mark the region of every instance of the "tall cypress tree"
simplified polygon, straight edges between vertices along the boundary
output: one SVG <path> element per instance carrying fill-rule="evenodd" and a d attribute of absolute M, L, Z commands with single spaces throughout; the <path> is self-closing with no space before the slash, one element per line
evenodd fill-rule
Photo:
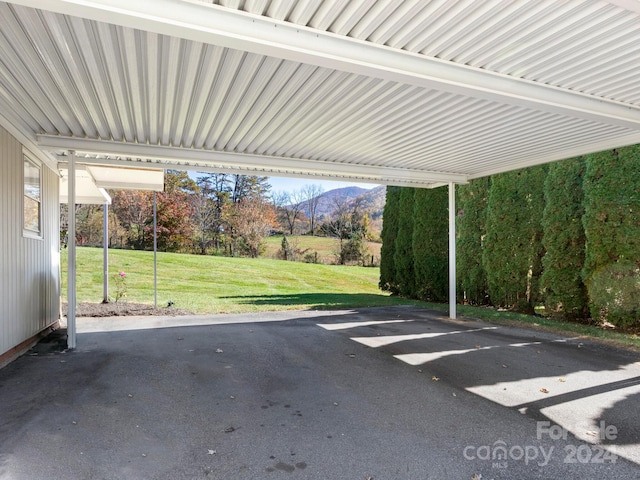
<path fill-rule="evenodd" d="M 413 215 L 414 221 L 412 250 L 413 249 L 415 273 L 415 293 L 419 299 L 436 302 L 445 302 L 448 297 L 448 192 L 446 187 L 431 189 L 416 189 L 414 196 L 414 204 Z"/>
<path fill-rule="evenodd" d="M 492 178 L 487 210 L 487 230 L 485 246 L 483 253 L 483 264 L 486 271 L 490 296 L 493 304 L 528 313 L 533 313 L 535 303 L 540 300 L 540 289 L 539 280 L 542 269 L 541 260 L 544 252 L 542 244 L 542 216 L 544 205 L 543 189 L 547 166 L 543 165 L 497 175 Z"/>
<path fill-rule="evenodd" d="M 546 311 L 571 320 L 587 319 L 587 300 L 586 289 L 581 277 L 585 255 L 585 236 L 582 218 L 584 212 L 583 199 L 583 182 L 585 171 L 585 160 L 581 157 L 550 164 L 544 188 L 545 206 L 543 217 L 543 244 L 546 251 L 543 261 L 542 285 L 544 292 Z"/>
<path fill-rule="evenodd" d="M 638 326 L 640 322 L 640 231 L 640 145 L 587 155 L 586 160 L 586 171 L 584 184 L 585 210 L 583 221 L 586 237 L 586 254 L 583 278 L 588 289 L 592 317 L 599 321 L 606 320 L 619 326 Z"/>
<path fill-rule="evenodd" d="M 409 297 L 415 297 L 415 281 L 414 258 L 412 244 L 414 224 L 413 212 L 414 210 L 414 198 L 415 188 L 403 187 L 400 194 L 399 201 L 399 207 L 398 232 L 395 244 L 394 260 L 395 270 L 395 279 L 400 294 Z"/>
<path fill-rule="evenodd" d="M 380 264 L 380 278 L 379 287 L 385 291 L 389 291 L 393 294 L 399 294 L 396 278 L 394 256 L 395 256 L 396 240 L 398 232 L 398 223 L 400 215 L 399 208 L 399 204 L 401 188 L 394 186 L 388 186 L 386 190 L 386 201 L 383 216 L 383 225 L 381 235 L 382 242 Z"/>
<path fill-rule="evenodd" d="M 491 176 L 473 180 L 466 185 L 458 185 L 457 190 L 457 223 L 456 227 L 457 243 L 456 263 L 458 290 L 461 299 L 471 304 L 482 305 L 489 303 L 487 275 L 482 262 L 483 241 L 486 234 L 486 223 L 488 198 L 491 181 Z"/>

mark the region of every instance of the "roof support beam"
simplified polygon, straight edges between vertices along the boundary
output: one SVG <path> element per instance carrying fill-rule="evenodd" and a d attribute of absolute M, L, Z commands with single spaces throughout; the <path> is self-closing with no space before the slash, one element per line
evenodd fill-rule
<path fill-rule="evenodd" d="M 108 164 L 113 165 L 117 163 L 113 160 L 87 160 L 79 158 L 83 153 L 149 160 L 140 164 L 128 160 L 124 164 L 130 166 L 142 166 L 147 162 L 147 166 L 156 168 L 168 165 L 175 165 L 185 169 L 200 170 L 205 168 L 221 171 L 231 170 L 246 174 L 263 174 L 273 176 L 313 176 L 332 177 L 327 179 L 350 179 L 379 184 L 405 185 L 431 188 L 435 184 L 450 183 L 467 183 L 467 177 L 461 174 L 388 167 L 383 167 L 280 157 L 263 156 L 189 149 L 151 145 L 130 144 L 119 142 L 40 135 L 36 138 L 40 147 L 46 149 L 60 150 L 72 148 L 77 151 L 77 160 L 82 163 Z"/>
<path fill-rule="evenodd" d="M 152 9 L 147 0 L 11 0 L 12 3 L 118 25 L 230 48 L 417 86 L 510 104 L 640 130 L 640 109 L 634 106 L 517 78 L 355 39 L 197 1 L 177 0 L 154 0 Z"/>
<path fill-rule="evenodd" d="M 511 162 L 503 167 L 492 169 L 485 169 L 481 175 L 470 175 L 468 179 L 471 180 L 475 178 L 498 174 L 517 169 L 530 167 L 546 163 L 572 158 L 591 153 L 638 144 L 640 144 L 640 132 L 632 135 L 617 137 L 603 141 L 578 146 L 569 150 L 564 150 L 556 151 L 550 154 L 541 155 L 536 152 L 532 152 L 530 158 L 526 160 L 515 162 Z"/>

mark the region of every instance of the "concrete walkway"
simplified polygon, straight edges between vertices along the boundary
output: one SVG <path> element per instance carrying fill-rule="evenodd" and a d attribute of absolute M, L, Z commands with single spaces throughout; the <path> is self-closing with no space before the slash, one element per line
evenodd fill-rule
<path fill-rule="evenodd" d="M 438 314 L 410 306 L 326 312 L 294 312 L 188 317 L 125 317 L 78 320 L 78 349 L 65 353 L 63 338 L 52 337 L 0 371 L 0 478 L 15 480 L 62 479 L 390 479 L 547 479 L 636 479 L 640 473 L 640 356 L 560 336 L 472 321 L 449 321 Z"/>

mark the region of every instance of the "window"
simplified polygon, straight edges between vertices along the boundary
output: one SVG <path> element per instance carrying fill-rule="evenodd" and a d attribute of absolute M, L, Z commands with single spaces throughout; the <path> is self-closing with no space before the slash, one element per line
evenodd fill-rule
<path fill-rule="evenodd" d="M 27 235 L 41 237 L 41 172 L 40 167 L 25 155 L 24 158 L 24 198 L 23 202 L 24 214 L 24 231 Z"/>

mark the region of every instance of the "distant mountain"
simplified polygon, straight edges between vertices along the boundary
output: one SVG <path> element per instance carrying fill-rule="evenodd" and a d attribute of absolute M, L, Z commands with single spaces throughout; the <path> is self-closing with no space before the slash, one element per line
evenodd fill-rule
<path fill-rule="evenodd" d="M 386 185 L 381 185 L 369 190 L 368 190 L 357 197 L 353 200 L 359 202 L 362 209 L 368 213 L 371 219 L 374 219 L 382 217 L 383 212 L 386 200 Z"/>
<path fill-rule="evenodd" d="M 323 193 L 319 196 L 317 211 L 318 218 L 319 217 L 330 214 L 335 210 L 337 205 L 345 203 L 345 202 L 350 204 L 353 200 L 362 195 L 366 194 L 370 190 L 354 186 L 330 190 Z M 306 207 L 303 212 L 308 216 L 308 211 Z"/>
<path fill-rule="evenodd" d="M 331 215 L 338 205 L 342 205 L 346 204 L 352 206 L 357 202 L 361 210 L 365 211 L 373 219 L 381 217 L 384 208 L 386 197 L 386 186 L 382 185 L 371 189 L 366 189 L 354 186 L 331 190 L 323 193 L 319 197 L 319 201 L 317 211 L 319 219 L 324 215 Z M 307 208 L 303 208 L 303 212 L 308 215 Z"/>
<path fill-rule="evenodd" d="M 317 218 L 320 222 L 328 220 L 338 207 L 346 205 L 351 209 L 357 204 L 360 211 L 368 215 L 370 222 L 369 226 L 374 235 L 379 235 L 382 228 L 382 217 L 386 199 L 386 185 L 381 185 L 371 189 L 366 189 L 354 186 L 330 190 L 319 195 L 319 200 L 317 210 Z M 308 209 L 306 204 L 301 211 L 304 215 L 309 216 Z"/>

